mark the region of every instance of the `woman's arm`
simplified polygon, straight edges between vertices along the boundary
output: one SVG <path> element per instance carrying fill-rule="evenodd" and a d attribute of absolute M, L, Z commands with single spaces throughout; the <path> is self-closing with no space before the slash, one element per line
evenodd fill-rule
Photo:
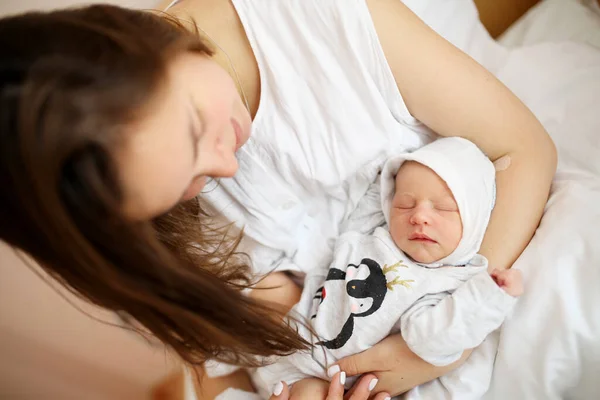
<path fill-rule="evenodd" d="M 409 349 L 400 333 L 389 336 L 368 350 L 342 359 L 336 364 L 349 376 L 372 373 L 379 379 L 374 391 L 374 393 L 386 392 L 394 396 L 401 394 L 419 385 L 437 378 L 453 370 L 464 363 L 472 351 L 465 351 L 460 359 L 454 363 L 443 367 L 436 367 L 420 358 Z"/>
<path fill-rule="evenodd" d="M 367 0 L 384 51 L 401 93 L 412 115 L 441 135 L 465 137 L 475 143 L 494 161 L 504 156 L 510 157 L 510 167 L 497 174 L 497 202 L 481 250 L 488 259 L 491 267 L 505 269 L 510 267 L 528 244 L 541 218 L 556 167 L 556 151 L 553 143 L 540 123 L 526 107 L 501 83 L 490 73 L 473 60 L 431 30 L 402 3 L 396 0 Z"/>

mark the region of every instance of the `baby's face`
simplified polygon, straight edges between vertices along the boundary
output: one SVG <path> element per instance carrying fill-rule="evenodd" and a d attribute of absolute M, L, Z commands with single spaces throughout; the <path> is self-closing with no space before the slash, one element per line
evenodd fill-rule
<path fill-rule="evenodd" d="M 444 181 L 431 169 L 419 163 L 413 162 L 404 162 L 396 177 L 396 188 L 390 212 L 390 233 L 397 246 L 414 260 L 421 263 L 431 263 L 439 260 L 451 254 L 457 248 L 462 236 L 462 223 L 457 204 L 452 193 Z"/>

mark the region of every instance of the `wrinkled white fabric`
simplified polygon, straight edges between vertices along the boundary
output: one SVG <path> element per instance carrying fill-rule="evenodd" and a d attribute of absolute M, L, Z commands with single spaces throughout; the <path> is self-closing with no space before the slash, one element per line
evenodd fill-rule
<path fill-rule="evenodd" d="M 259 275 L 279 269 L 307 273 L 318 264 L 323 255 L 331 254 L 333 241 L 340 235 L 339 226 L 354 209 L 379 171 L 384 161 L 392 155 L 418 148 L 432 140 L 431 132 L 411 116 L 398 89 L 380 44 L 365 0 L 256 1 L 232 0 L 255 54 L 261 81 L 261 98 L 249 140 L 238 152 L 239 169 L 233 178 L 220 179 L 218 184 L 209 184 L 202 197 L 228 219 L 244 229 L 247 239 L 244 250 L 251 256 L 254 269 Z"/>
<path fill-rule="evenodd" d="M 483 257 L 473 257 L 475 264 L 429 268 L 411 261 L 396 246 L 387 229 L 377 228 L 372 235 L 363 235 L 357 232 L 348 232 L 342 235 L 336 244 L 334 261 L 328 271 L 310 273 L 307 277 L 301 300 L 289 314 L 307 323 L 318 336 L 313 336 L 305 324 L 296 326 L 302 336 L 316 346 L 309 352 L 299 352 L 283 358 L 274 364 L 258 369 L 253 378 L 256 387 L 264 391 L 281 381 L 291 384 L 303 378 L 312 377 L 327 379 L 326 370 L 339 359 L 367 350 L 393 332 L 400 331 L 410 349 L 421 358 L 434 365 L 442 366 L 457 361 L 464 350 L 478 347 L 487 336 L 499 327 L 517 300 L 509 295 L 494 282 L 487 271 L 487 260 Z M 493 359 L 486 364 L 480 363 L 479 369 L 487 365 L 487 374 L 484 378 L 489 382 Z M 488 386 L 470 387 L 471 393 L 479 389 L 478 396 L 483 395 Z M 451 382 L 444 382 L 445 389 L 451 393 L 455 392 Z"/>

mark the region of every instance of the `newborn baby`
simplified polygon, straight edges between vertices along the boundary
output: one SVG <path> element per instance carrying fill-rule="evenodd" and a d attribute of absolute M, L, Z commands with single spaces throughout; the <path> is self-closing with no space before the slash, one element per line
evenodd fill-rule
<path fill-rule="evenodd" d="M 404 154 L 387 161 L 382 171 L 380 184 L 374 184 L 356 210 L 357 215 L 382 214 L 386 225 L 370 229 L 359 217 L 337 241 L 332 262 L 328 269 L 307 276 L 302 297 L 291 313 L 306 324 L 296 324 L 299 332 L 315 345 L 311 351 L 299 352 L 279 359 L 274 364 L 258 369 L 254 375 L 255 384 L 267 392 L 280 381 L 291 384 L 308 377 L 327 379 L 327 368 L 339 359 L 368 349 L 393 332 L 400 332 L 411 350 L 425 361 L 437 366 L 447 365 L 458 360 L 464 351 L 479 346 L 489 334 L 500 326 L 522 290 L 520 272 L 512 270 L 488 272 L 487 259 L 478 253 L 495 201 L 495 172 L 493 164 L 474 144 L 462 138 L 443 138 L 412 153 Z M 376 204 L 368 199 L 380 199 Z"/>

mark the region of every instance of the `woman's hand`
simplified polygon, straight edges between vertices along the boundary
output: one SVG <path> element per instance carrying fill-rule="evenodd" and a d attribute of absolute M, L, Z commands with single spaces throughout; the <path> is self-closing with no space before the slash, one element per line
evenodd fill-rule
<path fill-rule="evenodd" d="M 436 367 L 421 359 L 410 350 L 399 333 L 386 338 L 376 345 L 365 351 L 342 359 L 336 364 L 349 376 L 353 376 L 368 373 L 378 379 L 375 388 L 376 392 L 384 392 L 389 393 L 393 396 L 403 393 L 421 384 L 437 378 L 461 365 L 471 352 L 467 350 L 459 361 L 444 367 Z"/>
<path fill-rule="evenodd" d="M 364 376 L 344 395 L 345 372 L 341 371 L 334 374 L 328 388 L 326 382 L 316 379 L 307 379 L 298 382 L 290 389 L 283 381 L 274 388 L 274 392 L 269 400 L 366 400 L 370 399 L 377 400 L 390 400 L 390 395 L 386 392 L 378 392 L 372 397 L 374 389 L 377 384 L 377 378 L 372 374 L 368 374 Z"/>

